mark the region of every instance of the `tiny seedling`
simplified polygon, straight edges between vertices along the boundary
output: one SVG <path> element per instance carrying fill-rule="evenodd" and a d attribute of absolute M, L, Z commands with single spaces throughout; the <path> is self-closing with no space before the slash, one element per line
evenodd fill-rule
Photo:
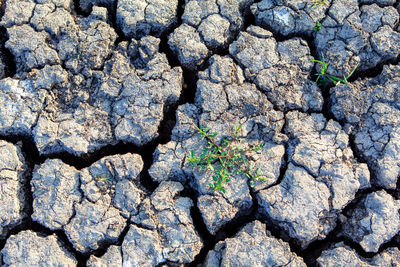
<path fill-rule="evenodd" d="M 346 84 L 348 83 L 348 80 L 353 74 L 357 68 L 359 64 L 356 65 L 353 69 L 347 76 L 343 76 L 343 78 L 341 78 L 328 74 L 327 71 L 328 66 L 329 62 L 325 62 L 325 60 L 323 54 L 321 54 L 321 59 L 323 60 L 311 60 L 311 62 L 313 62 L 321 64 L 321 68 L 320 73 L 316 74 L 317 78 L 315 82 L 319 85 L 326 85 L 329 81 L 333 83 L 335 87 L 336 86 L 341 83 Z"/>
<path fill-rule="evenodd" d="M 314 31 L 318 31 L 321 30 L 322 26 L 320 22 L 318 21 L 317 20 L 315 27 L 313 29 Z"/>
<path fill-rule="evenodd" d="M 195 167 L 199 166 L 204 170 L 208 170 L 213 172 L 213 182 L 208 185 L 215 191 L 220 191 L 225 193 L 225 189 L 224 184 L 229 182 L 231 176 L 243 174 L 250 180 L 250 186 L 254 187 L 255 180 L 266 181 L 267 177 L 264 177 L 260 168 L 255 169 L 250 162 L 249 159 L 253 153 L 256 153 L 262 149 L 263 144 L 247 147 L 241 147 L 240 143 L 241 139 L 238 135 L 242 125 L 235 126 L 234 129 L 233 137 L 228 137 L 221 140 L 221 144 L 216 143 L 217 132 L 209 132 L 210 128 L 199 125 L 198 132 L 202 137 L 202 139 L 207 141 L 200 156 L 196 156 L 193 149 L 187 157 L 189 164 Z"/>

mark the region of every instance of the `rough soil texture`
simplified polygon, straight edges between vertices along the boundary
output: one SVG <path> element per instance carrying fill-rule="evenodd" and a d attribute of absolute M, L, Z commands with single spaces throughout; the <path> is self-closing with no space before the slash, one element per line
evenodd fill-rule
<path fill-rule="evenodd" d="M 327 0 L 323 1 L 239 0 L 2 0 L 0 14 L 0 243 L 0 266 L 344 266 L 400 266 L 400 2 L 395 0 Z M 199 156 L 206 141 L 197 134 L 200 124 L 218 133 L 217 142 L 232 134 L 235 125 L 240 125 L 241 146 L 264 145 L 249 160 L 269 179 L 253 183 L 243 174 L 233 175 L 222 192 L 211 189 L 213 171 L 189 166 L 188 155 L 192 151 Z M 356 68 L 348 83 L 317 84 L 315 75 L 321 71 L 339 77 L 347 77 Z M 325 70 L 313 59 L 329 62 Z"/>

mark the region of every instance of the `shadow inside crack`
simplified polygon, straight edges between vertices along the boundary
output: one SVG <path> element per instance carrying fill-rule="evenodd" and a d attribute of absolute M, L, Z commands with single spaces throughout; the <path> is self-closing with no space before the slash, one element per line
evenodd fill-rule
<path fill-rule="evenodd" d="M 130 228 L 130 221 L 128 220 L 126 225 L 119 236 L 117 242 L 112 243 L 108 242 L 105 242 L 101 244 L 99 244 L 99 248 L 96 250 L 90 253 L 90 255 L 93 255 L 97 257 L 101 257 L 106 253 L 110 246 L 114 245 L 118 246 L 122 246 L 122 244 Z"/>
<path fill-rule="evenodd" d="M 16 65 L 14 57 L 10 50 L 5 47 L 5 42 L 9 39 L 6 28 L 2 26 L 0 26 L 0 79 L 2 79 L 6 77 L 13 77 L 16 73 Z M 4 11 L 2 7 L 0 16 L 1 18 L 4 13 Z"/>

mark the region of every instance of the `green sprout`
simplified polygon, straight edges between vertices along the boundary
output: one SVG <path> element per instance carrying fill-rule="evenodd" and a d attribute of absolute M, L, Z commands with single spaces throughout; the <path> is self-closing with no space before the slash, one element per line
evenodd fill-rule
<path fill-rule="evenodd" d="M 343 78 L 341 78 L 328 74 L 327 71 L 328 66 L 329 62 L 325 62 L 325 60 L 323 54 L 321 54 L 321 56 L 322 60 L 311 60 L 311 62 L 313 62 L 321 64 L 321 68 L 320 73 L 316 74 L 317 78 L 315 82 L 319 85 L 326 85 L 328 81 L 332 82 L 335 86 L 339 85 L 340 83 L 347 84 L 349 79 L 353 74 L 359 65 L 358 63 L 353 69 L 347 76 L 343 76 Z"/>
<path fill-rule="evenodd" d="M 321 30 L 322 26 L 320 22 L 318 21 L 317 20 L 315 27 L 313 29 L 314 31 L 318 31 Z"/>
<path fill-rule="evenodd" d="M 196 156 L 193 149 L 187 157 L 189 164 L 195 167 L 200 166 L 201 169 L 211 171 L 215 174 L 212 176 L 213 182 L 208 185 L 215 191 L 217 190 L 225 193 L 225 189 L 224 184 L 229 182 L 231 176 L 243 174 L 250 180 L 250 186 L 254 188 L 255 181 L 266 181 L 267 179 L 263 174 L 260 168 L 255 169 L 249 161 L 251 154 L 259 152 L 262 148 L 263 144 L 242 148 L 240 145 L 239 131 L 243 125 L 235 126 L 234 129 L 233 137 L 228 137 L 221 140 L 221 144 L 217 144 L 215 138 L 218 134 L 215 132 L 209 132 L 210 128 L 206 127 L 204 128 L 200 125 L 197 132 L 202 136 L 202 139 L 207 141 L 200 156 Z"/>

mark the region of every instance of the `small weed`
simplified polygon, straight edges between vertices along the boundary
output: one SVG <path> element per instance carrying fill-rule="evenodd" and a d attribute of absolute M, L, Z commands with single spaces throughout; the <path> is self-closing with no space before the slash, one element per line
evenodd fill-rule
<path fill-rule="evenodd" d="M 200 125 L 197 132 L 202 136 L 202 140 L 206 139 L 207 143 L 199 157 L 195 157 L 193 149 L 187 157 L 189 164 L 195 167 L 199 166 L 204 170 L 209 170 L 213 172 L 213 182 L 208 185 L 213 189 L 225 193 L 224 184 L 230 181 L 230 177 L 239 174 L 243 174 L 250 179 L 250 186 L 254 188 L 254 182 L 258 180 L 264 181 L 268 180 L 263 175 L 260 167 L 255 170 L 248 160 L 252 153 L 256 153 L 262 149 L 263 144 L 244 148 L 240 146 L 240 139 L 238 135 L 242 125 L 235 126 L 234 130 L 233 137 L 222 139 L 220 146 L 215 139 L 217 132 L 210 133 L 208 127 L 204 128 Z"/>
<path fill-rule="evenodd" d="M 321 30 L 322 26 L 320 22 L 318 21 L 317 20 L 315 27 L 313 29 L 314 31 L 318 31 Z"/>
<path fill-rule="evenodd" d="M 326 0 L 312 0 L 311 2 L 313 5 L 313 7 L 317 7 L 326 5 L 328 4 Z"/>
<path fill-rule="evenodd" d="M 332 82 L 335 86 L 341 83 L 347 84 L 349 79 L 353 74 L 357 68 L 359 64 L 356 65 L 350 73 L 350 74 L 341 78 L 331 75 L 327 73 L 327 69 L 329 62 L 325 62 L 325 60 L 323 54 L 321 54 L 321 56 L 322 60 L 311 60 L 311 62 L 315 62 L 321 64 L 321 68 L 320 73 L 316 74 L 317 78 L 315 82 L 319 85 L 326 85 L 328 81 Z"/>

